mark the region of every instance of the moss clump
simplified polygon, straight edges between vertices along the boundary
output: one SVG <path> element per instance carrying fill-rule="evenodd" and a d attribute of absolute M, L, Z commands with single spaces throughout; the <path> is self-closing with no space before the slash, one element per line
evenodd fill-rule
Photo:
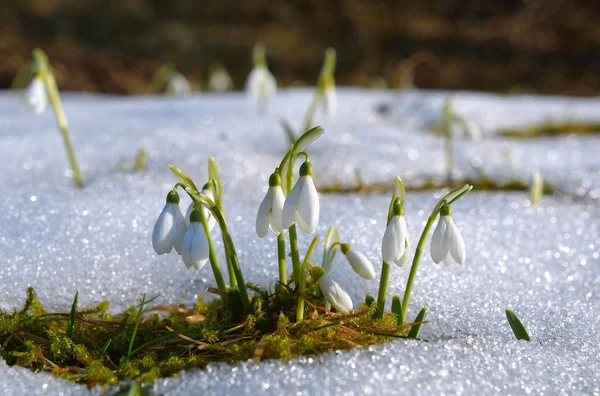
<path fill-rule="evenodd" d="M 532 126 L 520 129 L 508 129 L 500 131 L 500 135 L 510 138 L 519 139 L 528 139 L 546 136 L 553 136 L 577 134 L 581 135 L 586 134 L 600 134 L 600 123 L 588 122 L 568 122 L 549 122 L 539 125 Z"/>
<path fill-rule="evenodd" d="M 29 287 L 23 309 L 10 313 L 0 312 L 0 355 L 8 364 L 26 367 L 34 371 L 46 371 L 60 377 L 94 386 L 101 384 L 113 385 L 125 380 L 134 379 L 139 383 L 150 383 L 162 377 L 175 376 L 183 370 L 206 367 L 211 362 L 233 362 L 246 360 L 287 359 L 304 355 L 371 345 L 406 336 L 411 324 L 397 325 L 394 314 L 385 314 L 382 319 L 372 319 L 375 305 L 361 305 L 359 311 L 348 315 L 337 314 L 326 309 L 323 300 L 317 296 L 317 283 L 309 281 L 303 297 L 306 302 L 305 320 L 295 323 L 296 308 L 298 296 L 291 281 L 287 286 L 278 286 L 274 293 L 249 284 L 254 293 L 250 312 L 241 312 L 235 291 L 227 294 L 227 298 L 205 303 L 203 297 L 190 309 L 180 306 L 141 307 L 144 315 L 138 317 L 139 306 L 131 306 L 123 313 L 114 317 L 107 313 L 108 303 L 104 302 L 93 308 L 67 313 L 49 313 L 44 310 L 33 289 Z"/>
<path fill-rule="evenodd" d="M 497 182 L 487 177 L 479 179 L 467 179 L 451 182 L 439 180 L 429 179 L 420 184 L 406 185 L 406 191 L 436 191 L 442 189 L 455 189 L 465 184 L 469 184 L 473 186 L 473 191 L 484 191 L 509 192 L 513 191 L 520 192 L 527 192 L 529 188 L 529 184 L 527 181 L 518 179 L 501 182 Z M 338 183 L 318 187 L 319 192 L 323 193 L 360 194 L 368 195 L 389 192 L 393 190 L 393 184 L 387 183 L 363 184 L 359 184 L 352 186 L 348 186 Z M 553 194 L 556 190 L 553 186 L 546 182 L 544 184 L 544 194 L 549 195 Z"/>

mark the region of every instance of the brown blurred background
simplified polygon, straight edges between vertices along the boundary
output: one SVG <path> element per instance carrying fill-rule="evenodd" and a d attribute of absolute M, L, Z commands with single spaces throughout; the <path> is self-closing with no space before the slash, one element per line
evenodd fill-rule
<path fill-rule="evenodd" d="M 414 61 L 414 84 L 422 88 L 467 89 L 506 92 L 530 92 L 595 95 L 600 91 L 600 1 L 550 0 L 433 0 L 429 1 L 307 0 L 278 1 L 256 0 L 0 0 L 0 88 L 8 88 L 20 65 L 28 58 L 33 47 L 39 46 L 47 52 L 55 69 L 61 89 L 127 94 L 143 92 L 156 69 L 165 62 L 171 62 L 197 86 L 205 85 L 211 64 L 220 63 L 226 66 L 238 90 L 251 68 L 251 49 L 259 40 L 267 45 L 269 66 L 282 86 L 297 83 L 314 84 L 325 48 L 333 45 L 338 51 L 337 83 L 344 85 L 370 86 L 375 83 L 396 86 L 411 57 Z"/>

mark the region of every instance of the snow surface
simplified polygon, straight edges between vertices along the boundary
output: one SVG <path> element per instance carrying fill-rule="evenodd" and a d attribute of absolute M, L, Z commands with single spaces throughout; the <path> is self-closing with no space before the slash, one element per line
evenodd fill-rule
<path fill-rule="evenodd" d="M 380 346 L 282 362 L 219 364 L 158 381 L 151 390 L 159 394 L 399 394 L 600 394 L 600 207 L 600 138 L 573 135 L 531 140 L 511 140 L 492 135 L 480 141 L 459 139 L 455 143 L 459 175 L 474 175 L 473 164 L 497 179 L 528 178 L 535 169 L 566 193 L 543 199 L 541 206 L 532 208 L 525 193 L 472 193 L 454 205 L 453 215 L 467 245 L 467 264 L 448 268 L 433 265 L 426 249 L 415 285 L 409 318 L 425 305 L 431 309 L 421 335 L 430 342 L 399 341 Z M 77 290 L 83 307 L 108 299 L 116 313 L 144 295 L 160 295 L 157 304 L 192 303 L 213 281 L 208 266 L 197 274 L 187 270 L 177 255 L 156 256 L 151 247 L 151 229 L 175 180 L 167 165 L 179 165 L 200 184 L 205 177 L 207 156 L 215 156 L 224 179 L 226 213 L 247 281 L 263 284 L 277 275 L 275 238 L 259 239 L 254 232 L 255 216 L 270 174 L 289 145 L 279 125 L 280 116 L 299 126 L 312 94 L 311 90 L 283 90 L 269 115 L 260 117 L 242 94 L 205 95 L 186 98 L 65 95 L 64 100 L 75 146 L 88 188 L 75 189 L 52 113 L 37 117 L 21 109 L 17 95 L 0 93 L 0 189 L 0 258 L 0 309 L 11 310 L 23 304 L 26 286 L 34 286 L 48 309 L 67 311 Z M 360 168 L 364 181 L 391 181 L 398 173 L 408 182 L 445 174 L 442 142 L 429 131 L 448 93 L 415 91 L 404 93 L 344 89 L 339 92 L 339 115 L 334 120 L 317 119 L 327 132 L 309 148 L 318 185 L 334 181 L 354 184 L 354 168 Z M 526 126 L 535 122 L 599 118 L 600 100 L 559 97 L 517 97 L 455 92 L 455 111 L 491 130 L 512 126 Z M 379 275 L 380 247 L 389 196 L 323 195 L 319 233 L 334 223 L 342 238 L 371 258 Z M 8 366 L 0 360 L 0 394 L 83 394 L 86 388 L 46 374 Z M 411 241 L 415 243 L 438 193 L 409 193 L 405 209 Z M 367 292 L 376 294 L 379 280 L 367 281 L 353 274 L 342 257 L 336 260 L 331 274 L 359 304 Z M 516 341 L 503 314 L 508 307 L 519 315 L 532 336 L 533 342 Z M 410 268 L 393 267 L 389 293 L 401 294 Z M 148 169 L 140 174 L 129 170 L 138 146 L 148 150 Z M 311 238 L 301 233 L 301 246 L 306 247 Z M 384 104 L 390 110 L 384 114 L 377 111 Z M 512 164 L 506 161 L 506 152 L 511 152 Z"/>

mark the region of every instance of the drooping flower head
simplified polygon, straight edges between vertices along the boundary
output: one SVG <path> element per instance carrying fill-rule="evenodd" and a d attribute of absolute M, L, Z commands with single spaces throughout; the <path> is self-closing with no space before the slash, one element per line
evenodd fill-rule
<path fill-rule="evenodd" d="M 326 301 L 327 301 L 340 312 L 344 314 L 349 314 L 353 308 L 353 303 L 351 297 L 341 288 L 339 284 L 332 279 L 321 267 L 312 267 L 311 270 L 312 277 L 317 280 L 320 289 Z"/>
<path fill-rule="evenodd" d="M 186 96 L 192 93 L 192 87 L 188 79 L 184 75 L 177 71 L 173 71 L 170 75 L 166 86 L 165 93 L 170 95 L 181 96 Z"/>
<path fill-rule="evenodd" d="M 265 110 L 269 98 L 275 95 L 277 90 L 277 84 L 275 78 L 268 68 L 265 55 L 265 47 L 262 45 L 256 45 L 253 52 L 254 67 L 248 76 L 245 87 L 247 95 L 260 106 Z"/>
<path fill-rule="evenodd" d="M 372 264 L 365 255 L 353 249 L 350 244 L 341 244 L 341 248 L 342 252 L 355 272 L 362 277 L 368 280 L 375 279 L 375 272 L 374 268 Z"/>
<path fill-rule="evenodd" d="M 209 209 L 202 205 L 203 213 L 208 225 L 211 232 L 216 224 L 216 220 L 212 214 Z M 202 190 L 202 194 L 209 198 L 214 202 L 215 201 L 215 197 L 213 192 L 214 188 L 213 184 L 210 181 L 203 186 Z M 190 216 L 192 212 L 196 206 L 194 202 L 191 202 L 186 211 L 185 219 L 187 224 L 190 224 Z"/>
<path fill-rule="evenodd" d="M 282 224 L 285 229 L 289 228 L 292 224 L 297 223 L 302 230 L 308 234 L 312 234 L 315 230 L 318 224 L 320 210 L 318 193 L 314 184 L 312 176 L 312 165 L 308 160 L 300 166 L 300 177 L 286 198 L 283 208 L 282 217 Z"/>
<path fill-rule="evenodd" d="M 459 264 L 463 264 L 466 257 L 466 250 L 463 238 L 460 232 L 456 226 L 451 216 L 451 206 L 444 204 L 440 210 L 440 218 L 434 231 L 431 242 L 431 247 L 430 251 L 432 260 L 437 264 L 441 263 L 446 266 L 451 265 L 453 261 Z"/>
<path fill-rule="evenodd" d="M 190 224 L 183 238 L 181 246 L 181 253 L 184 263 L 188 269 L 192 267 L 199 271 L 207 262 L 209 258 L 209 245 L 206 233 L 202 224 L 202 213 L 196 209 L 192 211 L 190 218 Z"/>
<path fill-rule="evenodd" d="M 24 102 L 27 107 L 32 110 L 37 114 L 42 114 L 48 106 L 48 98 L 47 93 L 44 82 L 39 74 L 36 74 L 27 87 L 25 91 Z"/>
<path fill-rule="evenodd" d="M 178 194 L 175 190 L 171 190 L 168 194 L 166 199 L 166 203 L 154 226 L 152 238 L 152 242 L 155 252 L 159 255 L 171 252 L 173 248 L 179 253 L 181 252 L 181 246 L 182 240 L 186 231 L 186 223 L 179 207 L 180 198 Z"/>
<path fill-rule="evenodd" d="M 406 223 L 404 216 L 404 210 L 400 198 L 396 198 L 393 204 L 393 215 L 385 231 L 382 242 L 382 251 L 383 261 L 389 264 L 393 262 L 402 267 L 408 260 L 409 251 L 408 246 L 408 233 Z"/>
<path fill-rule="evenodd" d="M 282 215 L 285 199 L 281 186 L 281 176 L 277 173 L 273 173 L 269 179 L 269 188 L 258 210 L 256 222 L 256 229 L 257 235 L 261 238 L 265 237 L 269 228 L 270 228 L 276 236 L 285 232 L 282 223 Z"/>

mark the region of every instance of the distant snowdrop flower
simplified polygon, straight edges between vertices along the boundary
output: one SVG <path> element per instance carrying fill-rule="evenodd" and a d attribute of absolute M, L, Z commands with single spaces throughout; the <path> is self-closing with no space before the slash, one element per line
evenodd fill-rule
<path fill-rule="evenodd" d="M 179 96 L 187 96 L 192 92 L 192 88 L 190 83 L 188 79 L 182 74 L 178 72 L 172 72 L 167 82 L 166 88 L 165 90 L 167 94 Z"/>
<path fill-rule="evenodd" d="M 208 208 L 203 205 L 203 213 L 208 225 L 210 231 L 212 231 L 216 224 L 216 220 Z M 212 190 L 212 186 L 210 183 L 206 183 L 203 187 L 202 194 L 206 196 L 214 202 L 215 200 L 214 194 Z M 190 224 L 190 216 L 192 212 L 195 208 L 195 203 L 191 202 L 186 211 L 185 220 L 186 220 L 186 224 Z"/>
<path fill-rule="evenodd" d="M 233 82 L 229 74 L 224 66 L 220 65 L 212 65 L 208 84 L 209 90 L 218 92 L 222 92 L 230 90 L 233 88 Z"/>
<path fill-rule="evenodd" d="M 530 199 L 531 204 L 535 205 L 539 205 L 543 197 L 544 183 L 543 179 L 538 171 L 534 169 L 532 176 L 532 180 L 529 191 Z"/>
<path fill-rule="evenodd" d="M 335 85 L 327 85 L 324 92 L 324 107 L 325 113 L 330 119 L 335 117 L 337 113 L 337 97 Z"/>
<path fill-rule="evenodd" d="M 440 218 L 432 236 L 431 245 L 431 257 L 435 264 L 441 263 L 446 266 L 451 265 L 452 261 L 462 264 L 465 262 L 466 252 L 464 241 L 460 232 L 456 226 L 451 216 L 451 208 L 447 205 L 443 205 L 440 211 Z"/>
<path fill-rule="evenodd" d="M 307 234 L 312 234 L 315 230 L 318 224 L 320 210 L 318 193 L 314 184 L 312 176 L 312 165 L 308 160 L 300 166 L 300 177 L 290 192 L 285 201 L 282 214 L 282 225 L 285 230 L 295 223 L 298 223 L 299 227 Z"/>
<path fill-rule="evenodd" d="M 25 92 L 24 101 L 26 106 L 37 114 L 42 114 L 48 106 L 48 98 L 45 86 L 43 81 L 40 76 L 36 75 L 31 81 L 27 87 Z"/>
<path fill-rule="evenodd" d="M 159 255 L 171 252 L 173 248 L 179 253 L 181 252 L 181 246 L 182 240 L 186 231 L 186 223 L 179 207 L 179 196 L 175 190 L 171 190 L 167 196 L 166 203 L 154 226 L 152 238 L 152 242 L 155 252 Z"/>
<path fill-rule="evenodd" d="M 329 275 L 325 274 L 318 279 L 318 285 L 322 292 L 325 299 L 335 308 L 340 312 L 348 315 L 353 308 L 353 303 L 351 298 Z"/>
<path fill-rule="evenodd" d="M 255 101 L 267 100 L 270 97 L 275 95 L 277 90 L 277 85 L 274 76 L 271 74 L 266 65 L 256 65 L 248 76 L 245 87 L 247 93 L 250 98 Z"/>
<path fill-rule="evenodd" d="M 406 250 L 408 234 L 403 207 L 400 199 L 396 199 L 393 206 L 393 215 L 385 231 L 382 242 L 382 253 L 383 261 L 389 264 L 393 262 L 402 267 L 408 260 L 408 254 Z"/>
<path fill-rule="evenodd" d="M 270 228 L 276 236 L 286 232 L 282 225 L 282 214 L 285 198 L 281 186 L 281 178 L 278 173 L 273 173 L 269 179 L 269 188 L 259 208 L 256 221 L 256 229 L 257 235 L 261 238 L 265 237 L 269 228 Z"/>
<path fill-rule="evenodd" d="M 201 219 L 202 213 L 198 210 L 193 210 L 190 217 L 191 222 L 185 234 L 181 244 L 181 253 L 184 263 L 188 269 L 192 267 L 199 270 L 206 264 L 209 258 L 209 243 Z"/>
<path fill-rule="evenodd" d="M 347 244 L 342 244 L 341 249 L 346 258 L 355 272 L 362 277 L 368 280 L 371 280 L 375 278 L 375 272 L 374 268 L 372 264 L 365 255 L 353 249 L 351 245 Z"/>

